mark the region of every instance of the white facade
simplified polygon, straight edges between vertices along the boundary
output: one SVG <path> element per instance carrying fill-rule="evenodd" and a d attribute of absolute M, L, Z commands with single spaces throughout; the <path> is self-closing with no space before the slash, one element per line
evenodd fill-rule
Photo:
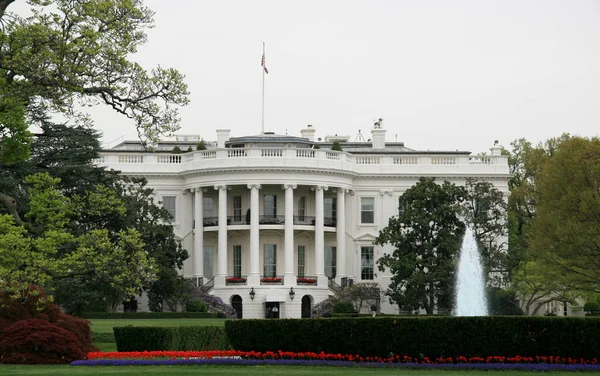
<path fill-rule="evenodd" d="M 331 142 L 314 142 L 314 128 L 310 127 L 302 131 L 303 137 L 268 134 L 230 139 L 228 130 L 217 130 L 218 140 L 203 151 L 195 151 L 195 142 L 176 142 L 184 152 L 190 145 L 194 151 L 181 154 L 142 151 L 133 143 L 124 143 L 101 154 L 99 165 L 118 170 L 127 175 L 145 177 L 161 202 L 174 216 L 173 224 L 176 235 L 190 255 L 181 272 L 187 278 L 194 279 L 216 295 L 240 309 L 244 318 L 262 318 L 272 315 L 291 318 L 306 317 L 314 305 L 333 294 L 332 289 L 353 282 L 375 282 L 385 291 L 391 275 L 377 271 L 376 260 L 392 248 L 375 246 L 373 242 L 390 217 L 398 214 L 398 198 L 422 176 L 431 176 L 462 185 L 468 177 L 490 182 L 507 195 L 509 175 L 507 157 L 501 155 L 499 146 L 492 147 L 490 156 L 473 156 L 466 152 L 422 152 L 409 149 L 399 142 L 385 143 L 385 131 L 377 123 L 372 135 L 373 142 L 341 142 L 344 152 L 331 151 Z M 380 309 L 386 313 L 399 312 L 383 298 Z M 328 141 L 339 141 L 341 137 L 329 137 Z M 156 150 L 165 150 L 165 142 Z"/>

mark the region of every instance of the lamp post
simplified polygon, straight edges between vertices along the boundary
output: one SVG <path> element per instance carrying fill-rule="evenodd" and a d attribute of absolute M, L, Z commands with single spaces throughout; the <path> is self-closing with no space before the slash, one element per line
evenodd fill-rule
<path fill-rule="evenodd" d="M 290 290 L 289 295 L 291 300 L 293 301 L 295 296 L 295 293 L 293 287 L 291 287 Z"/>
<path fill-rule="evenodd" d="M 252 301 L 253 300 L 254 300 L 256 292 L 255 294 L 255 292 L 253 287 L 252 286 L 250 293 L 249 292 Z"/>

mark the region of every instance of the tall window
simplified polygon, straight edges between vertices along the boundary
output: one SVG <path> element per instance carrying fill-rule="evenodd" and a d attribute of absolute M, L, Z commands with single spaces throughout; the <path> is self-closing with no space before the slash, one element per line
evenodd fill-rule
<path fill-rule="evenodd" d="M 303 196 L 298 198 L 298 206 L 297 211 L 298 221 L 302 222 L 305 221 L 306 203 L 306 197 Z"/>
<path fill-rule="evenodd" d="M 276 277 L 276 244 L 264 244 L 264 277 Z"/>
<path fill-rule="evenodd" d="M 212 218 L 217 217 L 216 209 L 215 205 L 215 201 L 213 197 L 203 197 L 203 218 Z"/>
<path fill-rule="evenodd" d="M 234 245 L 233 248 L 233 273 L 234 273 L 233 277 L 237 278 L 241 278 L 242 276 L 242 249 L 241 245 Z"/>
<path fill-rule="evenodd" d="M 374 272 L 373 268 L 374 264 L 374 247 L 366 246 L 361 247 L 361 280 L 374 280 Z"/>
<path fill-rule="evenodd" d="M 214 250 L 214 246 L 210 245 L 212 246 L 204 246 L 203 259 L 203 270 L 204 278 L 208 280 L 212 279 L 213 277 L 213 270 Z"/>
<path fill-rule="evenodd" d="M 332 246 L 325 246 L 324 251 L 325 263 L 324 261 L 325 269 L 325 275 L 329 278 L 335 278 L 336 274 L 336 247 Z"/>
<path fill-rule="evenodd" d="M 361 223 L 369 224 L 374 223 L 374 198 L 372 197 L 362 197 L 361 200 Z"/>
<path fill-rule="evenodd" d="M 277 199 L 276 201 L 277 197 L 276 195 L 265 195 L 264 198 L 264 216 L 267 217 L 276 217 L 277 213 L 277 205 L 276 207 Z"/>
<path fill-rule="evenodd" d="M 233 221 L 236 222 L 241 222 L 242 220 L 242 200 L 241 196 L 233 196 Z"/>
<path fill-rule="evenodd" d="M 408 207 L 408 203 L 404 200 L 402 196 L 400 196 L 398 200 L 398 210 L 399 216 L 402 216 Z"/>
<path fill-rule="evenodd" d="M 305 265 L 306 261 L 305 256 L 305 246 L 298 246 L 298 266 L 297 277 L 304 277 L 305 275 Z"/>
<path fill-rule="evenodd" d="M 169 213 L 171 218 L 170 219 L 171 222 L 176 222 L 176 196 L 163 196 L 162 199 L 163 204 L 163 208 L 166 209 Z"/>
<path fill-rule="evenodd" d="M 324 224 L 327 225 L 335 225 L 336 221 L 337 203 L 337 198 L 335 197 L 325 197 L 324 200 Z"/>

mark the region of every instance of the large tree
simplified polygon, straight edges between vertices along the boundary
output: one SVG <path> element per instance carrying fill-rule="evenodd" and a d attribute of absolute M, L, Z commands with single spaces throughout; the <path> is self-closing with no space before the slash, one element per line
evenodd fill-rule
<path fill-rule="evenodd" d="M 379 271 L 389 268 L 392 274 L 391 283 L 386 293 L 402 310 L 424 309 L 429 314 L 433 314 L 436 308 L 447 309 L 452 308 L 453 290 L 455 275 L 455 262 L 464 232 L 464 224 L 460 219 L 458 206 L 462 200 L 464 193 L 462 189 L 448 182 L 437 184 L 434 178 L 421 177 L 416 184 L 405 192 L 401 198 L 403 210 L 398 217 L 391 217 L 388 224 L 380 233 L 375 243 L 379 245 L 391 244 L 394 249 L 391 254 L 385 254 L 378 262 Z"/>

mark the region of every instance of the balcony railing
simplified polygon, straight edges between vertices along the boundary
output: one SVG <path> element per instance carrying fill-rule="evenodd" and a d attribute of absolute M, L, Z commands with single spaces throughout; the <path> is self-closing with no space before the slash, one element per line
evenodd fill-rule
<path fill-rule="evenodd" d="M 310 225 L 314 226 L 315 222 L 315 217 L 313 216 L 309 216 L 303 215 L 305 216 L 295 216 L 293 217 L 293 221 L 294 225 Z"/>
<path fill-rule="evenodd" d="M 264 225 L 272 225 L 285 224 L 285 216 L 274 216 L 270 215 L 266 216 L 259 216 L 259 224 Z M 306 225 L 315 226 L 315 216 L 293 216 L 293 225 Z M 227 225 L 249 225 L 244 216 L 241 217 L 237 216 L 227 216 Z M 203 220 L 203 227 L 211 227 L 218 226 L 219 222 L 219 217 L 205 217 Z M 324 226 L 331 227 L 336 227 L 337 223 L 337 219 L 334 217 L 324 217 Z"/>
<path fill-rule="evenodd" d="M 285 216 L 261 215 L 263 216 L 259 216 L 259 224 L 284 224 L 285 222 Z"/>

